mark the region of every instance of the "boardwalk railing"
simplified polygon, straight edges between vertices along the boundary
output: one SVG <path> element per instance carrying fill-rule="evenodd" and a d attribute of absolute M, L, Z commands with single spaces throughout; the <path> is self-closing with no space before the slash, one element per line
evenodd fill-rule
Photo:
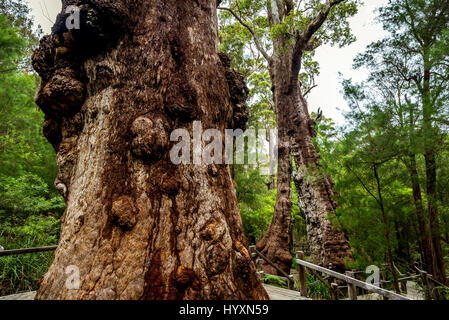
<path fill-rule="evenodd" d="M 407 297 L 371 284 L 357 279 L 355 277 L 356 272 L 348 271 L 344 274 L 313 264 L 304 260 L 304 255 L 303 251 L 296 251 L 296 262 L 299 267 L 299 291 L 303 297 L 307 297 L 306 269 L 312 273 L 319 279 L 317 283 L 321 282 L 328 287 L 333 299 L 337 299 L 337 290 L 345 287 L 339 286 L 335 283 L 331 283 L 319 274 L 320 272 L 324 274 L 329 278 L 333 278 L 341 280 L 347 283 L 348 294 L 349 300 L 357 300 L 357 287 L 361 288 L 370 292 L 376 293 L 386 298 L 394 300 L 413 300 Z M 435 290 L 435 286 L 446 287 L 434 279 L 431 275 L 415 266 L 418 274 L 411 275 L 398 279 L 401 283 L 410 279 L 421 278 L 424 286 L 429 289 L 426 293 L 426 298 L 431 299 L 436 298 L 438 294 Z M 293 275 L 288 274 L 276 265 L 255 248 L 257 246 L 250 246 L 251 256 L 254 260 L 259 257 L 279 272 L 283 276 L 276 276 L 287 282 L 289 289 L 293 290 L 295 281 Z M 0 257 L 33 253 L 53 251 L 57 249 L 57 246 L 48 246 L 46 247 L 30 248 L 10 250 L 0 250 Z M 269 275 L 260 270 L 259 275 Z M 381 283 L 389 283 L 389 281 L 381 281 Z M 256 265 L 260 264 L 256 260 Z"/>
<path fill-rule="evenodd" d="M 30 248 L 21 249 L 9 250 L 0 250 L 0 257 L 4 256 L 8 256 L 33 253 L 41 252 L 52 251 L 56 250 L 57 246 L 46 246 L 48 247 Z"/>
<path fill-rule="evenodd" d="M 413 300 L 407 297 L 396 293 L 362 281 L 355 278 L 354 272 L 349 271 L 344 274 L 339 273 L 311 263 L 303 260 L 304 256 L 303 252 L 298 251 L 296 261 L 299 266 L 300 290 L 302 295 L 305 296 L 307 295 L 306 291 L 305 274 L 305 268 L 316 271 L 326 274 L 331 277 L 345 281 L 348 285 L 348 295 L 350 300 L 357 300 L 357 295 L 356 286 L 366 290 L 370 292 L 376 293 L 387 298 L 394 300 Z"/>
<path fill-rule="evenodd" d="M 284 276 L 276 276 L 280 279 L 287 281 L 289 289 L 294 289 L 294 280 L 293 276 L 288 274 L 280 268 L 277 266 L 261 253 L 256 249 L 256 246 L 250 246 L 251 257 L 254 259 L 258 256 L 274 268 L 281 274 Z M 263 272 L 259 272 L 260 276 L 265 274 Z"/>
<path fill-rule="evenodd" d="M 376 293 L 386 298 L 394 300 L 413 300 L 407 297 L 360 280 L 355 278 L 355 272 L 348 271 L 344 274 L 313 264 L 304 260 L 304 253 L 301 251 L 297 251 L 296 257 L 296 261 L 299 267 L 299 291 L 303 297 L 307 297 L 306 271 L 308 270 L 312 273 L 323 283 L 328 287 L 333 299 L 337 299 L 336 291 L 340 288 L 337 283 L 331 283 L 318 273 L 326 274 L 329 278 L 333 278 L 341 280 L 347 283 L 348 294 L 349 300 L 357 300 L 357 287 L 361 288 L 370 292 Z M 259 257 L 278 271 L 282 276 L 277 277 L 286 281 L 287 281 L 290 289 L 294 289 L 294 280 L 293 276 L 288 274 L 277 266 L 261 253 L 257 250 L 255 246 L 250 246 L 251 255 L 253 259 Z M 417 276 L 412 276 L 404 279 L 409 279 Z M 262 270 L 259 274 L 265 275 Z"/>

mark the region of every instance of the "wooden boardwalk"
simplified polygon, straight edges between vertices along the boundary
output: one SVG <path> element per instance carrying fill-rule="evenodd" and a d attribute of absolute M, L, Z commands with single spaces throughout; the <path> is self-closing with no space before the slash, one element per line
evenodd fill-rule
<path fill-rule="evenodd" d="M 0 297 L 0 301 L 9 300 L 34 300 L 34 298 L 36 294 L 36 292 L 29 292 L 25 293 L 18 294 L 2 297 Z"/>
<path fill-rule="evenodd" d="M 266 290 L 269 295 L 271 300 L 309 300 L 309 299 L 302 297 L 299 292 L 285 289 L 269 285 L 264 285 Z M 27 293 L 17 294 L 4 297 L 0 297 L 0 301 L 5 300 L 34 300 L 36 292 L 29 292 Z"/>
<path fill-rule="evenodd" d="M 311 299 L 303 297 L 302 297 L 298 291 L 296 291 L 285 289 L 278 287 L 264 284 L 264 286 L 271 300 L 311 300 Z"/>

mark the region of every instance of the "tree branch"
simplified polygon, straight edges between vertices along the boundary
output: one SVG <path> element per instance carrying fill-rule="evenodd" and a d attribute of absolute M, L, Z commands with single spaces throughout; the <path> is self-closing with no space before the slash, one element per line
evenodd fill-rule
<path fill-rule="evenodd" d="M 377 198 L 369 189 L 365 184 L 361 178 L 356 174 L 358 173 L 352 172 L 351 168 L 352 169 L 349 165 L 345 164 L 346 168 L 351 172 L 353 173 L 355 177 L 360 183 L 362 187 L 371 197 L 375 199 L 376 203 L 380 204 L 379 203 L 379 200 Z"/>
<path fill-rule="evenodd" d="M 253 29 L 238 16 L 232 9 L 224 7 L 219 7 L 216 9 L 228 11 L 229 12 L 235 17 L 241 25 L 245 27 L 251 34 L 253 36 L 254 42 L 257 48 L 268 62 L 270 65 L 272 61 L 272 57 L 265 51 L 256 35 L 256 34 Z"/>
<path fill-rule="evenodd" d="M 309 41 L 318 29 L 322 26 L 329 14 L 332 7 L 346 0 L 330 0 L 332 1 L 328 1 L 324 10 L 319 12 L 315 18 L 309 23 L 304 31 L 300 36 L 305 42 L 305 44 Z"/>
<path fill-rule="evenodd" d="M 313 85 L 309 88 L 307 89 L 303 95 L 305 97 L 315 88 L 318 86 L 315 84 Z"/>
<path fill-rule="evenodd" d="M 309 49 L 313 49 L 313 44 L 309 46 L 309 42 L 313 36 L 323 24 L 328 16 L 332 7 L 346 0 L 328 0 L 324 9 L 320 11 L 312 21 L 308 24 L 303 32 L 297 35 L 292 58 L 296 59 L 301 56 L 302 52 L 310 47 Z M 293 65 L 298 65 L 294 63 Z"/>

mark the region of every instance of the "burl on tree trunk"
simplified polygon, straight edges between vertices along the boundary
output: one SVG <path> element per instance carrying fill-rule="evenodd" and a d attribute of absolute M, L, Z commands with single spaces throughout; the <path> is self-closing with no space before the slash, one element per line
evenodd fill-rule
<path fill-rule="evenodd" d="M 37 299 L 268 299 L 267 295 L 259 279 L 247 248 L 229 168 L 225 165 L 175 165 L 170 160 L 170 148 L 179 141 L 170 142 L 170 133 L 177 128 L 186 128 L 192 137 L 193 120 L 200 120 L 204 128 L 216 128 L 223 133 L 226 128 L 244 127 L 247 117 L 243 107 L 246 94 L 242 78 L 229 68 L 229 61 L 217 52 L 216 0 L 178 1 L 152 0 L 75 0 L 63 2 L 63 13 L 68 5 L 77 5 L 81 10 L 80 29 L 66 30 L 67 13 L 59 15 L 51 35 L 44 37 L 33 58 L 33 65 L 43 79 L 36 100 L 46 115 L 44 134 L 56 149 L 59 172 L 56 184 L 68 204 L 63 216 L 60 240 L 53 264 L 40 282 Z M 66 272 L 70 266 L 79 268 L 80 289 L 68 289 Z"/>

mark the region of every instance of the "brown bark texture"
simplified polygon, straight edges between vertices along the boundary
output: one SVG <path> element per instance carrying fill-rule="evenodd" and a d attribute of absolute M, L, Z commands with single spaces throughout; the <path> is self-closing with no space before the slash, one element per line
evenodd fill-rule
<path fill-rule="evenodd" d="M 244 105 L 247 92 L 241 76 L 230 69 L 229 59 L 217 52 L 216 0 L 180 1 L 150 0 L 75 0 L 63 2 L 63 13 L 68 5 L 77 5 L 81 10 L 81 28 L 68 31 L 65 26 L 66 14 L 60 14 L 50 36 L 43 38 L 33 57 L 34 66 L 43 80 L 35 100 L 47 116 L 43 132 L 57 151 L 59 172 L 56 184 L 68 204 L 63 216 L 60 240 L 53 264 L 40 282 L 36 299 L 268 299 L 267 295 L 258 277 L 247 248 L 229 168 L 225 165 L 172 164 L 169 154 L 174 142 L 170 142 L 170 134 L 174 129 L 185 128 L 192 134 L 194 120 L 200 120 L 204 129 L 243 128 L 248 117 Z M 78 290 L 68 289 L 66 269 L 72 265 L 79 269 L 80 285 Z"/>
<path fill-rule="evenodd" d="M 447 286 L 448 282 L 445 269 L 444 258 L 441 242 L 441 233 L 440 228 L 438 207 L 436 202 L 437 196 L 436 188 L 437 184 L 437 175 L 435 155 L 433 149 L 425 153 L 426 175 L 426 190 L 428 201 L 428 215 L 430 230 L 429 235 L 432 246 L 432 267 L 433 275 L 437 281 Z"/>

